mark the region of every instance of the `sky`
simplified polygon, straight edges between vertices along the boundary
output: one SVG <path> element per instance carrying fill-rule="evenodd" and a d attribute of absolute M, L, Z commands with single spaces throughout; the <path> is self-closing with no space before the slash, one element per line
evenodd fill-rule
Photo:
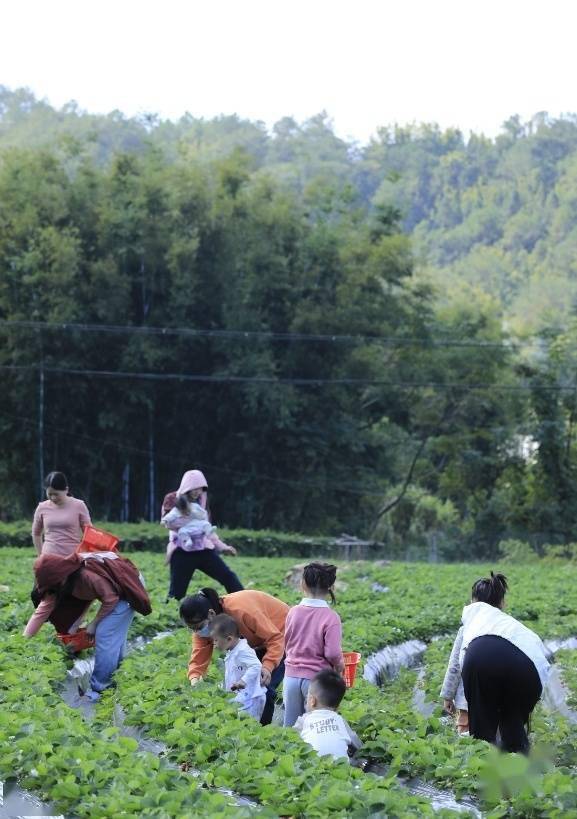
<path fill-rule="evenodd" d="M 2 0 L 0 19 L 0 83 L 12 89 L 25 86 L 58 108 L 72 99 L 89 112 L 105 113 L 118 108 L 128 115 L 153 112 L 174 120 L 186 112 L 205 118 L 231 113 L 271 125 L 285 115 L 302 121 L 325 109 L 340 136 L 365 143 L 380 125 L 428 121 L 494 136 L 508 117 L 516 113 L 525 119 L 542 110 L 554 115 L 577 111 L 574 57 L 577 26 L 577 0 L 295 0 L 62 0 Z"/>

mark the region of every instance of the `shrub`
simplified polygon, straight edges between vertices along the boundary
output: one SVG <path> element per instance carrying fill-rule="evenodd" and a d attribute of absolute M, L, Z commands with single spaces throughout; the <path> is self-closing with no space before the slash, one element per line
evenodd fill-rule
<path fill-rule="evenodd" d="M 523 564 L 534 562 L 540 559 L 536 551 L 532 548 L 530 544 L 524 541 L 513 539 L 509 539 L 499 542 L 499 553 L 503 562 Z"/>

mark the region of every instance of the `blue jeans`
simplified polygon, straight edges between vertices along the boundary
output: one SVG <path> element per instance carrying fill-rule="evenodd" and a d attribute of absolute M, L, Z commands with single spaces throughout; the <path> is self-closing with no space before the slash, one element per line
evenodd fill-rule
<path fill-rule="evenodd" d="M 284 716 L 284 727 L 292 727 L 300 716 L 305 713 L 306 701 L 310 684 L 310 679 L 285 676 L 283 684 L 283 699 L 285 711 Z"/>
<path fill-rule="evenodd" d="M 126 652 L 126 641 L 129 628 L 134 616 L 134 611 L 126 600 L 120 600 L 112 611 L 98 623 L 95 633 L 95 664 L 90 683 L 92 691 L 100 692 L 111 686 L 112 676 L 119 666 Z"/>

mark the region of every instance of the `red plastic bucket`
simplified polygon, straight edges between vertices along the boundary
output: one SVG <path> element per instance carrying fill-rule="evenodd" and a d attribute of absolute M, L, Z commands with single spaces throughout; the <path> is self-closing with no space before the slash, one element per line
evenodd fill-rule
<path fill-rule="evenodd" d="M 344 663 L 345 663 L 344 677 L 346 685 L 349 688 L 353 687 L 357 669 L 362 655 L 357 652 L 343 652 Z"/>
<path fill-rule="evenodd" d="M 117 551 L 116 547 L 120 540 L 119 538 L 112 534 L 89 525 L 85 527 L 82 540 L 78 547 L 77 551 L 81 552 L 102 551 Z"/>
<path fill-rule="evenodd" d="M 86 631 L 86 629 L 79 629 L 75 634 L 57 634 L 57 638 L 69 649 L 76 653 L 84 650 L 95 646 L 95 639 L 93 635 L 89 635 Z"/>

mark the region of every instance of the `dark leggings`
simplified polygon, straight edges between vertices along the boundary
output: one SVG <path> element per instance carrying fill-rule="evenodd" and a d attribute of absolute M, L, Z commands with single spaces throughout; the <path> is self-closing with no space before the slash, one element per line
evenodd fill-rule
<path fill-rule="evenodd" d="M 470 733 L 474 737 L 495 743 L 498 728 L 501 736 L 501 746 L 504 751 L 526 753 L 530 747 L 525 727 L 534 708 L 542 693 L 542 685 L 535 665 L 524 652 L 502 637 L 487 635 L 474 639 L 466 650 L 462 673 L 465 695 L 468 704 Z"/>
<path fill-rule="evenodd" d="M 186 552 L 181 549 L 176 549 L 172 555 L 170 563 L 170 586 L 168 596 L 181 600 L 186 594 L 194 572 L 198 569 L 224 586 L 228 593 L 239 591 L 244 588 L 236 574 L 229 568 L 216 551 L 207 549 L 191 552 Z"/>
<path fill-rule="evenodd" d="M 266 701 L 260 721 L 261 725 L 267 725 L 271 723 L 274 713 L 274 708 L 277 696 L 277 689 L 283 680 L 285 675 L 285 660 L 284 656 L 277 667 L 272 671 L 270 684 L 267 686 Z M 256 652 L 260 660 L 265 656 L 266 649 L 257 649 Z"/>

